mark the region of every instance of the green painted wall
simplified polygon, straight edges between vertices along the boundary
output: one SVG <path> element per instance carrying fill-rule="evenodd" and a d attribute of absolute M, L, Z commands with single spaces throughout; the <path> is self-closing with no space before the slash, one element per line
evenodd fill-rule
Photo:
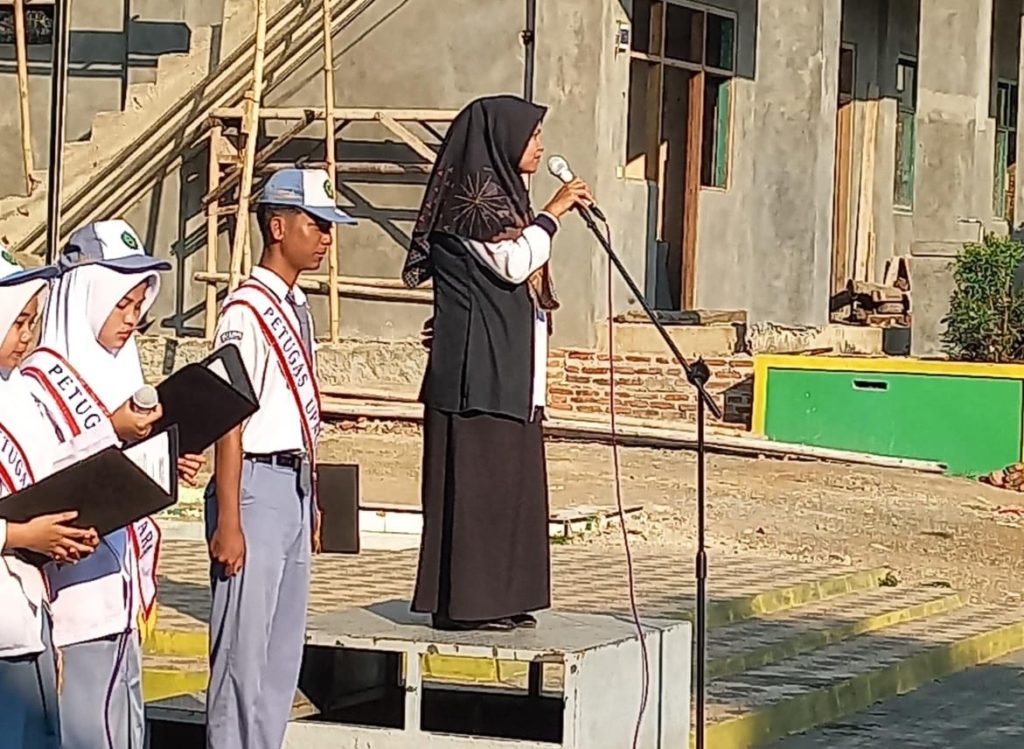
<path fill-rule="evenodd" d="M 772 369 L 768 373 L 765 419 L 765 436 L 775 440 L 882 455 L 938 461 L 947 464 L 951 473 L 959 475 L 976 475 L 1002 468 L 1021 459 L 1022 382 L 1018 380 L 933 375 Z"/>

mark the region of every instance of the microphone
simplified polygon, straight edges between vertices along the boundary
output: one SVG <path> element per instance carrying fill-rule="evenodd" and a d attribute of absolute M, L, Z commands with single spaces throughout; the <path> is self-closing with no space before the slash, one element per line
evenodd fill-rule
<path fill-rule="evenodd" d="M 147 413 L 155 409 L 159 403 L 158 391 L 152 385 L 144 385 L 132 395 L 132 409 L 139 413 Z"/>
<path fill-rule="evenodd" d="M 566 159 L 558 155 L 554 155 L 548 161 L 548 169 L 551 175 L 558 179 L 565 184 L 570 183 L 575 177 Z M 601 221 L 607 223 L 605 216 L 601 210 L 597 205 L 592 203 L 588 209 Z"/>

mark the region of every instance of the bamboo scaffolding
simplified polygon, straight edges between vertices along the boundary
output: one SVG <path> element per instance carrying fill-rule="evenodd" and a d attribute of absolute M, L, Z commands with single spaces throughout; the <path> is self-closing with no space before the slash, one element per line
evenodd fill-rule
<path fill-rule="evenodd" d="M 267 0 L 256 0 L 256 31 L 252 86 L 249 91 L 246 112 L 243 122 L 243 130 L 245 141 L 234 240 L 231 255 L 229 289 L 234 290 L 238 286 L 243 270 L 247 275 L 251 267 L 251 243 L 249 237 L 249 215 L 257 144 L 260 125 L 260 110 L 263 89 L 267 20 Z"/>
<path fill-rule="evenodd" d="M 32 147 L 28 84 L 27 53 L 27 48 L 25 22 L 25 0 L 14 0 L 14 16 L 17 77 L 20 111 L 21 142 L 27 195 L 31 195 L 34 191 L 36 184 L 34 173 L 34 161 Z"/>
<path fill-rule="evenodd" d="M 253 163 L 253 175 L 265 167 L 271 158 L 314 121 L 311 117 L 300 121 L 295 125 L 277 137 L 257 154 Z M 231 172 L 221 181 L 216 190 L 207 193 L 203 200 L 205 204 L 215 203 L 240 183 L 244 174 L 244 167 L 240 166 Z M 223 125 L 214 125 L 222 130 Z"/>
<path fill-rule="evenodd" d="M 219 225 L 220 217 L 218 200 L 212 200 L 206 204 L 207 228 L 206 253 L 206 269 L 208 273 L 216 273 L 219 244 Z M 209 141 L 208 188 L 209 193 L 217 193 L 221 177 L 220 161 L 221 151 L 222 127 L 218 125 L 211 127 Z M 209 283 L 206 287 L 205 302 L 205 337 L 211 340 L 214 334 L 217 318 L 217 286 Z"/>
<path fill-rule="evenodd" d="M 180 98 L 177 106 L 169 108 L 167 116 L 160 119 L 114 157 L 109 164 L 94 175 L 67 199 L 67 223 L 76 226 L 126 210 L 169 170 L 182 160 L 181 142 L 195 140 L 207 128 L 210 111 L 243 97 L 254 57 L 252 40 L 242 44 L 209 76 Z M 274 70 L 278 80 L 287 80 L 317 48 L 320 34 L 319 11 L 304 3 L 289 3 L 272 19 L 273 33 L 268 35 L 267 63 L 281 65 Z M 335 33 L 349 24 L 375 0 L 351 0 L 349 4 L 334 8 L 332 26 Z M 39 224 L 26 235 L 16 248 L 18 252 L 43 253 L 47 237 L 47 224 Z"/>
<path fill-rule="evenodd" d="M 323 39 L 325 126 L 325 152 L 330 183 L 332 189 L 331 198 L 337 187 L 336 150 L 335 92 L 334 63 L 330 0 L 323 0 Z M 331 342 L 338 342 L 340 323 L 339 272 L 339 247 L 337 226 L 332 226 L 331 231 L 332 238 L 330 251 L 328 256 L 329 332 Z"/>

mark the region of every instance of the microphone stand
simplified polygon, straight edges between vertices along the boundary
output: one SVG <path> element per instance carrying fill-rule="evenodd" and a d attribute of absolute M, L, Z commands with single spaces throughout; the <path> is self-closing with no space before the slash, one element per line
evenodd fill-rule
<path fill-rule="evenodd" d="M 697 390 L 697 548 L 695 560 L 696 600 L 695 625 L 696 652 L 695 683 L 696 706 L 695 713 L 695 749 L 705 749 L 706 681 L 706 596 L 708 567 L 705 538 L 706 527 L 705 504 L 705 467 L 706 463 L 705 432 L 706 409 L 719 419 L 723 418 L 721 410 L 705 389 L 710 376 L 710 370 L 702 358 L 690 363 L 682 354 L 649 305 L 607 238 L 597 225 L 588 209 L 577 207 L 577 211 L 602 247 L 682 368 L 688 381 Z"/>

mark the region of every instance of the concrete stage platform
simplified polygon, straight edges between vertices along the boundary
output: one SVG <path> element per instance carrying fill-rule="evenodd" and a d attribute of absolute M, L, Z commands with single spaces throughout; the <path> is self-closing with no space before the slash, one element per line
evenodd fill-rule
<path fill-rule="evenodd" d="M 634 623 L 628 617 L 552 611 L 540 614 L 538 629 L 509 632 L 438 632 L 429 627 L 427 618 L 410 612 L 407 601 L 388 602 L 311 617 L 299 691 L 285 742 L 287 749 L 548 749 L 627 749 L 631 747 L 642 695 L 642 648 Z M 643 623 L 649 668 L 649 691 L 637 749 L 665 749 L 689 745 L 692 629 L 688 621 L 645 619 Z M 196 694 L 148 704 L 149 749 L 201 749 L 204 695 Z M 474 658 L 529 665 L 527 681 L 500 686 L 442 683 L 423 679 L 424 658 Z"/>

